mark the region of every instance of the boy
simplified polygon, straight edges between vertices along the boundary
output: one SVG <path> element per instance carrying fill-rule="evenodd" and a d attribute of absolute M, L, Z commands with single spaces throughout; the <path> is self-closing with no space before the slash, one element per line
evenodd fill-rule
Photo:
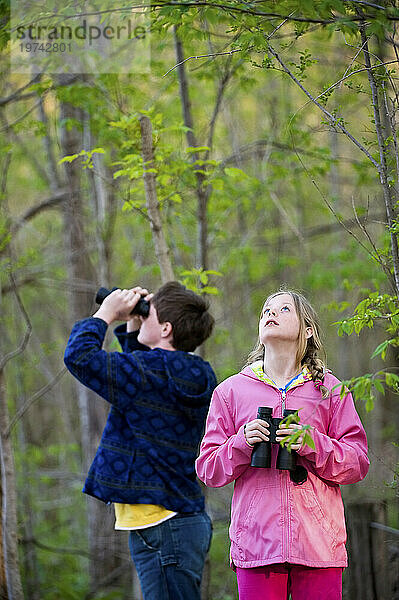
<path fill-rule="evenodd" d="M 116 290 L 107 297 L 93 317 L 78 321 L 73 327 L 64 357 L 66 366 L 77 379 L 111 403 L 111 408 L 98 449 L 82 491 L 108 503 L 115 503 L 116 529 L 130 529 L 129 546 L 140 579 L 144 600 L 199 600 L 202 571 L 211 536 L 210 520 L 204 509 L 204 499 L 195 475 L 194 463 L 216 379 L 211 366 L 200 357 L 190 353 L 211 335 L 214 322 L 205 300 L 177 282 L 167 282 L 154 295 L 138 286 L 129 290 Z M 105 353 L 102 346 L 107 327 L 116 320 L 127 321 L 127 325 L 118 326 L 115 331 L 124 352 Z M 142 297 L 151 303 L 148 317 L 132 316 L 131 311 Z"/>

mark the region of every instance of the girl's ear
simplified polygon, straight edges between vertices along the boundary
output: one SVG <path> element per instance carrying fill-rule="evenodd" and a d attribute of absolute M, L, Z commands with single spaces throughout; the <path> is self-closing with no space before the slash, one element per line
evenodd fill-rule
<path fill-rule="evenodd" d="M 313 331 L 312 327 L 307 327 L 305 331 L 305 335 L 306 339 L 308 339 L 313 336 Z"/>

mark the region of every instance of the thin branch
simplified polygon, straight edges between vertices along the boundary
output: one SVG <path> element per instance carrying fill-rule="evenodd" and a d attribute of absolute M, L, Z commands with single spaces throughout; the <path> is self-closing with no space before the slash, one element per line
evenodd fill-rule
<path fill-rule="evenodd" d="M 5 365 L 12 359 L 22 353 L 26 347 L 32 331 L 32 326 L 28 315 L 20 298 L 16 284 L 11 270 L 8 275 L 12 289 L 14 293 L 19 307 L 27 325 L 27 328 L 19 347 L 15 350 L 5 355 L 0 362 L 0 372 L 4 369 Z M 1 195 L 2 197 L 6 194 L 7 174 L 11 159 L 11 154 L 9 151 L 5 160 L 1 184 Z"/>
<path fill-rule="evenodd" d="M 217 56 L 226 55 L 230 56 L 237 52 L 242 52 L 241 48 L 228 51 L 216 52 L 212 52 L 207 54 L 201 55 L 194 55 L 186 58 L 176 64 L 163 75 L 164 78 L 167 75 L 172 71 L 187 61 L 194 59 L 213 58 Z M 268 34 L 267 39 L 271 39 L 278 30 L 286 23 L 288 19 L 284 19 L 279 25 L 278 24 L 270 34 Z M 237 35 L 233 40 L 229 42 L 226 46 L 230 45 L 234 41 L 240 36 Z M 255 46 L 249 46 L 246 51 L 252 50 Z M 290 17 L 292 13 L 291 12 Z"/>
<path fill-rule="evenodd" d="M 56 553 L 61 554 L 65 554 L 81 556 L 87 558 L 91 557 L 90 556 L 89 552 L 83 550 L 77 549 L 72 549 L 56 547 L 50 546 L 41 542 L 34 537 L 24 538 L 20 541 L 25 545 L 29 544 L 33 544 L 39 548 L 47 551 Z"/>
<path fill-rule="evenodd" d="M 27 146 L 24 141 L 14 130 L 9 124 L 4 112 L 0 112 L 0 117 L 5 129 L 8 130 L 15 143 L 19 145 L 23 155 L 25 159 L 28 159 L 44 182 L 49 183 L 49 178 L 47 173 L 45 169 L 42 165 L 40 160 L 37 156 L 37 152 L 35 151 L 31 152 Z"/>
<path fill-rule="evenodd" d="M 20 88 L 15 92 L 6 97 L 0 99 L 0 107 L 6 105 L 11 102 L 16 101 L 25 100 L 33 97 L 37 97 L 37 92 L 35 91 L 20 95 L 18 94 L 22 91 L 32 85 L 35 84 L 38 79 L 40 80 L 42 73 L 39 73 L 28 83 L 24 86 Z M 70 85 L 79 78 L 80 74 L 75 74 L 67 84 L 52 84 L 42 92 L 42 96 L 61 87 L 65 87 L 66 85 Z"/>
<path fill-rule="evenodd" d="M 337 221 L 303 229 L 303 235 L 305 242 L 308 242 L 311 238 L 328 235 L 341 230 L 344 225 L 345 229 L 363 222 L 369 222 L 371 221 L 384 227 L 387 225 L 383 220 L 385 215 L 381 214 L 376 214 L 374 215 L 365 216 L 342 220 L 342 222 Z M 270 248 L 275 248 L 275 241 L 256 240 L 252 240 L 251 245 L 255 247 Z M 278 236 L 278 243 L 291 244 L 296 243 L 296 239 L 290 234 Z M 224 243 L 216 243 L 212 245 L 215 248 L 224 248 Z M 235 242 L 235 238 L 230 236 L 227 243 L 230 245 Z M 237 238 L 237 244 L 240 245 L 240 240 Z"/>
<path fill-rule="evenodd" d="M 368 51 L 369 55 L 374 57 L 380 63 L 377 65 L 369 65 L 371 70 L 380 66 L 384 66 L 392 63 L 397 64 L 398 60 L 397 51 L 396 54 L 396 60 L 392 61 L 388 63 L 384 63 L 382 59 L 374 53 L 372 53 L 369 48 Z M 345 44 L 350 47 L 357 49 L 358 51 L 354 59 L 358 56 L 362 50 L 364 54 L 364 48 L 368 43 L 370 38 L 366 36 L 363 42 L 361 47 L 355 46 L 347 42 L 344 35 Z M 396 87 L 393 79 L 390 73 L 386 67 L 385 72 L 397 97 Z M 366 64 L 366 69 L 364 70 L 369 70 Z"/>
<path fill-rule="evenodd" d="M 17 303 L 24 318 L 27 326 L 25 333 L 21 342 L 17 349 L 5 355 L 0 362 L 0 371 L 2 371 L 7 363 L 14 358 L 24 352 L 30 338 L 32 330 L 32 326 L 31 322 L 19 295 L 17 287 L 12 273 L 10 271 L 9 276 L 10 282 L 17 301 Z"/>
<path fill-rule="evenodd" d="M 345 33 L 343 33 L 344 43 L 348 46 L 356 49 L 357 51 L 355 55 L 352 59 L 344 74 L 344 78 L 346 76 L 353 64 L 356 60 L 359 55 L 362 51 L 363 49 L 363 45 L 359 48 L 360 47 L 356 47 L 348 43 L 346 39 Z"/>
<path fill-rule="evenodd" d="M 37 204 L 30 208 L 22 215 L 10 224 L 8 229 L 0 239 L 0 255 L 7 247 L 5 242 L 10 233 L 15 234 L 30 220 L 45 210 L 54 208 L 64 201 L 65 198 L 68 197 L 68 190 L 61 190 L 52 196 Z"/>
<path fill-rule="evenodd" d="M 232 55 L 234 53 L 238 52 L 242 52 L 242 50 L 240 49 L 234 49 L 236 50 L 232 50 L 224 52 L 219 52 L 201 55 L 194 55 L 186 58 L 176 64 L 163 75 L 163 77 L 165 77 L 171 72 L 178 67 L 188 61 L 193 59 L 212 58 L 216 56 L 228 55 Z"/>
<path fill-rule="evenodd" d="M 373 14 L 364 13 L 362 17 L 355 15 L 334 16 L 329 19 L 319 19 L 307 17 L 297 17 L 290 15 L 283 15 L 278 13 L 250 10 L 242 7 L 220 3 L 210 3 L 205 1 L 185 2 L 167 1 L 165 2 L 156 2 L 149 4 L 140 4 L 122 8 L 76 13 L 71 15 L 60 15 L 60 13 L 56 13 L 48 14 L 35 20 L 35 24 L 43 20 L 48 20 L 52 17 L 60 18 L 62 16 L 63 20 L 102 15 L 111 13 L 130 12 L 134 9 L 149 9 L 154 10 L 160 8 L 168 7 L 187 9 L 188 7 L 195 8 L 221 9 L 227 12 L 252 16 L 266 17 L 270 19 L 279 19 L 302 23 L 312 23 L 321 25 L 325 25 L 337 23 L 344 21 L 358 22 L 368 18 L 374 18 Z M 386 18 L 394 22 L 399 20 L 395 15 L 387 14 Z M 384 9 L 378 5 L 373 5 L 368 2 L 369 7 Z M 353 2 L 361 3 L 361 0 L 350 0 Z"/>
<path fill-rule="evenodd" d="M 36 92 L 32 92 L 21 96 L 20 94 L 26 89 L 40 80 L 42 75 L 43 74 L 39 73 L 31 80 L 26 84 L 8 96 L 4 98 L 0 98 L 0 106 L 4 106 L 10 102 L 22 100 L 32 96 L 36 95 Z"/>
<path fill-rule="evenodd" d="M 345 0 L 343 1 L 348 3 L 348 2 L 356 4 L 359 4 L 372 7 L 373 8 L 381 9 L 382 10 L 386 10 L 386 7 L 373 3 L 365 1 L 366 0 Z"/>
<path fill-rule="evenodd" d="M 35 402 L 43 396 L 53 388 L 67 371 L 66 367 L 63 367 L 55 376 L 52 381 L 44 386 L 34 394 L 31 398 L 27 400 L 21 408 L 16 412 L 4 434 L 6 438 L 9 436 L 12 430 L 20 419 L 21 419 L 31 406 Z"/>
<path fill-rule="evenodd" d="M 293 152 L 297 151 L 302 154 L 316 159 L 320 157 L 317 151 L 314 151 L 303 148 L 294 148 L 287 144 L 280 143 L 273 140 L 261 139 L 239 147 L 235 153 L 227 157 L 220 162 L 222 167 L 230 163 L 235 163 L 238 155 L 241 158 L 251 158 L 253 155 L 256 159 L 263 155 L 263 147 L 271 145 L 276 150 L 281 150 L 285 152 Z M 344 160 L 346 163 L 359 164 L 361 163 L 351 158 L 344 157 L 340 157 L 340 160 Z"/>
<path fill-rule="evenodd" d="M 351 71 L 349 74 L 345 75 L 339 80 L 330 86 L 315 98 L 314 100 L 317 100 L 322 97 L 332 89 L 336 87 L 342 83 L 345 80 L 351 77 L 356 74 L 363 72 L 368 71 L 367 67 L 363 67 L 365 68 L 358 69 L 354 71 Z M 391 60 L 393 61 L 389 61 L 370 67 L 373 69 L 379 68 L 381 66 L 385 66 L 391 64 L 397 64 L 397 60 Z"/>
<path fill-rule="evenodd" d="M 351 231 L 342 218 L 336 211 L 323 192 L 303 162 L 299 154 L 297 152 L 297 157 L 306 173 L 317 190 L 328 208 L 340 224 L 356 241 L 370 256 L 374 260 L 380 264 L 383 269 L 386 273 L 390 281 L 392 281 L 392 276 L 388 267 L 381 259 L 379 255 L 374 255 L 370 250 L 358 237 L 353 231 Z"/>
<path fill-rule="evenodd" d="M 383 260 L 377 248 L 366 227 L 366 219 L 364 219 L 362 223 L 362 220 L 361 222 L 357 213 L 354 201 L 354 197 L 352 195 L 352 199 L 351 199 L 353 211 L 356 221 L 360 229 L 361 229 L 368 240 L 374 251 L 376 256 L 378 256 L 379 260 L 379 262 L 382 266 Z"/>
<path fill-rule="evenodd" d="M 219 82 L 218 90 L 213 112 L 210 122 L 209 129 L 209 133 L 207 143 L 209 149 L 205 153 L 205 160 L 209 159 L 210 150 L 213 145 L 213 139 L 216 122 L 222 103 L 222 99 L 228 84 L 234 73 L 238 68 L 242 62 L 240 62 L 230 68 L 228 67 Z"/>
<path fill-rule="evenodd" d="M 66 189 L 61 189 L 55 193 L 50 197 L 35 205 L 31 207 L 22 215 L 11 225 L 11 232 L 14 233 L 18 231 L 25 223 L 33 218 L 45 210 L 54 208 L 64 201 L 64 199 L 68 197 L 69 191 Z"/>
<path fill-rule="evenodd" d="M 323 113 L 328 119 L 332 125 L 341 131 L 363 152 L 380 173 L 380 165 L 372 156 L 368 151 L 346 128 L 340 121 L 325 109 L 310 93 L 295 76 L 292 72 L 285 64 L 275 50 L 268 44 L 269 52 L 274 56 L 281 66 L 282 68 L 297 85 L 306 95 Z"/>
<path fill-rule="evenodd" d="M 35 110 L 40 103 L 40 99 L 33 103 L 35 104 L 14 121 L 6 126 L 4 128 L 0 129 L 0 133 L 7 131 L 15 125 L 22 121 L 25 118 Z"/>
<path fill-rule="evenodd" d="M 18 281 L 16 281 L 16 285 L 18 288 L 23 287 L 23 286 L 32 284 L 36 286 L 37 287 L 40 280 L 39 281 L 38 277 L 36 273 L 32 275 L 27 275 L 26 277 L 18 279 Z M 1 292 L 2 296 L 4 296 L 13 291 L 13 287 L 10 285 L 5 285 L 1 288 Z"/>
<path fill-rule="evenodd" d="M 96 582 L 95 588 L 91 590 L 85 595 L 84 600 L 90 600 L 95 597 L 97 592 L 102 588 L 104 588 L 108 586 L 115 581 L 120 580 L 121 575 L 128 569 L 130 568 L 130 563 L 127 561 L 126 563 L 121 565 L 122 566 L 117 567 L 110 573 L 104 576 L 103 578 Z"/>
<path fill-rule="evenodd" d="M 303 245 L 305 241 L 305 238 L 291 218 L 289 214 L 283 206 L 279 201 L 275 193 L 270 190 L 269 194 L 274 204 L 283 217 L 283 219 L 294 234 Z"/>

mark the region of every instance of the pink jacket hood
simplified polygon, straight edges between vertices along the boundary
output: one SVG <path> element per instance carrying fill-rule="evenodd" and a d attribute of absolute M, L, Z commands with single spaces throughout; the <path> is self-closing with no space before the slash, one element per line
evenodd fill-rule
<path fill-rule="evenodd" d="M 312 381 L 307 381 L 288 390 L 286 394 L 259 379 L 250 367 L 245 367 L 242 372 L 227 379 L 215 389 L 208 414 L 206 429 L 196 464 L 198 477 L 209 487 L 221 487 L 234 481 L 230 530 L 232 566 L 247 567 L 286 562 L 316 567 L 342 567 L 348 565 L 345 547 L 346 535 L 343 507 L 339 485 L 356 483 L 364 478 L 368 470 L 367 446 L 366 435 L 349 392 L 341 399 L 339 380 L 330 373 L 325 374 L 324 384 L 331 392 L 324 400 Z M 301 423 L 312 425 L 315 450 L 306 445 L 299 452 L 298 462 L 308 469 L 308 480 L 300 486 L 291 482 L 289 472 L 275 469 L 277 446 L 273 444 L 272 469 L 250 467 L 252 447 L 247 444 L 243 431 L 246 423 L 256 418 L 259 405 L 273 407 L 273 417 L 281 417 L 283 408 L 299 410 Z"/>

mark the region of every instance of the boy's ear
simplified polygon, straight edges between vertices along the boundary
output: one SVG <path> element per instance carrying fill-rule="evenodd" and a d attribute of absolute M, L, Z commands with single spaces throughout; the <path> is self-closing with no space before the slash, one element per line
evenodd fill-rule
<path fill-rule="evenodd" d="M 172 325 L 170 322 L 165 322 L 160 326 L 162 327 L 161 332 L 161 336 L 162 338 L 166 338 L 172 335 L 173 326 Z"/>

